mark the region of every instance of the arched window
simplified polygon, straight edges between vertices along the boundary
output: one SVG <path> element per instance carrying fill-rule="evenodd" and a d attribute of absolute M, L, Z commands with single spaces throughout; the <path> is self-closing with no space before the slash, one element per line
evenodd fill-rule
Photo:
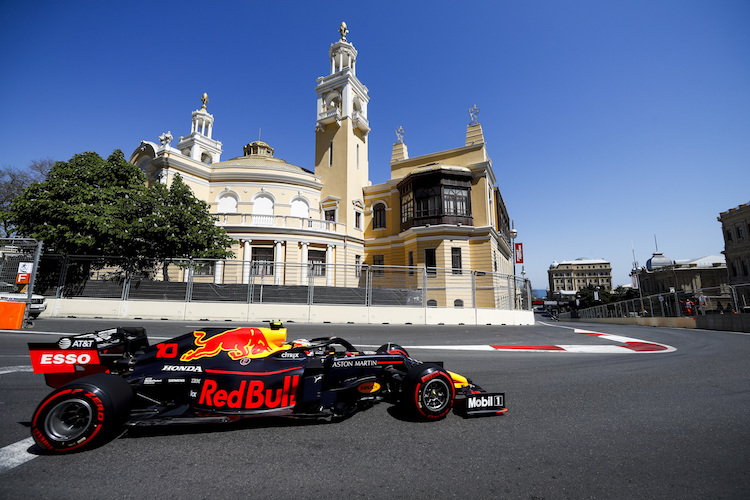
<path fill-rule="evenodd" d="M 305 219 L 309 218 L 309 205 L 307 201 L 299 197 L 292 200 L 291 205 L 291 216 L 297 217 Z"/>
<path fill-rule="evenodd" d="M 268 226 L 274 224 L 274 202 L 272 196 L 265 194 L 261 194 L 254 199 L 253 208 L 253 215 L 252 219 L 254 225 L 264 225 Z"/>
<path fill-rule="evenodd" d="M 217 200 L 217 213 L 236 213 L 238 205 L 238 199 L 234 194 L 230 193 L 222 193 Z"/>
<path fill-rule="evenodd" d="M 379 229 L 386 228 L 386 213 L 385 204 L 381 203 L 376 203 L 373 207 L 372 211 L 373 219 L 373 229 Z"/>

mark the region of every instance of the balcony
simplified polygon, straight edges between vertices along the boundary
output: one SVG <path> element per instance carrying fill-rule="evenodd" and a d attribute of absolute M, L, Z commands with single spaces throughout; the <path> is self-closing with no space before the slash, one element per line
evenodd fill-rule
<path fill-rule="evenodd" d="M 219 213 L 214 215 L 217 221 L 217 225 L 226 229 L 230 227 L 253 228 L 275 228 L 300 231 L 322 232 L 336 234 L 345 234 L 346 229 L 343 223 L 331 221 L 282 215 L 269 215 L 242 213 Z"/>
<path fill-rule="evenodd" d="M 329 124 L 336 123 L 340 123 L 341 117 L 341 113 L 337 108 L 332 110 L 326 111 L 319 113 L 318 120 L 318 125 L 324 126 Z"/>

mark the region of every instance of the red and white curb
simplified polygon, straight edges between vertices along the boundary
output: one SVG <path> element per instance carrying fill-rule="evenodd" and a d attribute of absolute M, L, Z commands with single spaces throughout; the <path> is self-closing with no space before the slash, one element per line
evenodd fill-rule
<path fill-rule="evenodd" d="M 575 333 L 597 337 L 603 339 L 619 343 L 615 345 L 453 345 L 431 346 L 403 346 L 407 349 L 425 349 L 487 351 L 553 353 L 574 353 L 607 354 L 656 353 L 665 353 L 677 351 L 674 347 L 667 345 L 626 337 L 597 332 L 575 329 Z"/>

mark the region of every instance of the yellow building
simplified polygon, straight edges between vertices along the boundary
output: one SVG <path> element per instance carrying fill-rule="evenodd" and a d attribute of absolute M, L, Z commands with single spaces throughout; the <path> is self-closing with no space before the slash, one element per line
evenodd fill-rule
<path fill-rule="evenodd" d="M 409 158 L 401 128 L 392 152 L 390 181 L 372 186 L 369 180 L 368 143 L 368 89 L 356 76 L 357 51 L 347 39 L 346 25 L 342 23 L 339 39 L 329 49 L 330 74 L 317 79 L 317 112 L 314 171 L 290 164 L 275 156 L 273 147 L 259 140 L 244 147 L 243 155 L 221 162 L 222 143 L 212 138 L 214 118 L 208 111 L 208 97 L 204 94 L 201 108 L 192 113 L 191 134 L 180 138 L 173 148 L 171 132 L 161 135 L 159 144 L 144 140 L 129 159 L 146 173 L 150 182 L 169 183 L 178 173 L 197 196 L 209 203 L 211 212 L 234 240 L 234 260 L 219 262 L 206 273 L 216 283 L 246 283 L 259 276 L 267 283 L 279 285 L 306 285 L 312 277 L 328 286 L 357 286 L 362 279 L 362 266 L 382 266 L 382 275 L 397 273 L 404 288 L 415 288 L 409 280 L 428 280 L 431 293 L 421 298 L 431 305 L 463 306 L 460 289 L 470 276 L 476 293 L 475 306 L 500 307 L 508 301 L 509 280 L 512 270 L 509 219 L 488 154 L 476 106 L 470 110 L 471 119 L 462 147 Z M 505 299 L 500 300 L 499 287 L 504 289 Z"/>

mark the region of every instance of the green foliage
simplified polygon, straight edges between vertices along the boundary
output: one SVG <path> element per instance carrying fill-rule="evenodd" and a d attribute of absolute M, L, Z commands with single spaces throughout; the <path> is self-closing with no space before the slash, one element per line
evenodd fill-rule
<path fill-rule="evenodd" d="M 117 149 L 105 160 L 92 151 L 76 155 L 67 162 L 58 162 L 53 166 L 44 182 L 33 184 L 14 200 L 11 208 L 12 220 L 20 233 L 44 241 L 46 251 L 70 255 L 96 255 L 126 258 L 139 268 L 150 267 L 154 261 L 175 257 L 206 257 L 223 258 L 232 255 L 226 249 L 231 241 L 224 230 L 215 226 L 206 204 L 193 196 L 189 188 L 178 177 L 169 189 L 160 184 L 151 189 L 146 187 L 146 178 L 140 169 L 126 161 L 122 152 Z"/>
<path fill-rule="evenodd" d="M 53 163 L 51 159 L 44 159 L 32 161 L 28 168 L 23 170 L 6 167 L 0 168 L 0 237 L 9 237 L 14 234 L 15 228 L 11 221 L 12 217 L 11 206 L 15 198 L 19 196 L 31 183 L 42 181 L 51 167 Z"/>
<path fill-rule="evenodd" d="M 225 258 L 232 255 L 227 249 L 233 242 L 223 229 L 216 226 L 213 218 L 208 213 L 208 204 L 195 198 L 192 191 L 177 174 L 168 190 L 163 184 L 156 184 L 152 189 L 155 195 L 155 204 L 153 212 L 153 224 L 149 223 L 149 227 L 153 226 L 153 235 L 160 243 L 157 253 L 161 258 Z"/>
<path fill-rule="evenodd" d="M 579 308 L 586 308 L 609 303 L 612 301 L 612 295 L 610 291 L 602 288 L 597 290 L 597 287 L 593 285 L 589 285 L 579 290 L 577 297 L 579 300 Z M 598 301 L 596 298 L 595 292 L 598 292 Z"/>

